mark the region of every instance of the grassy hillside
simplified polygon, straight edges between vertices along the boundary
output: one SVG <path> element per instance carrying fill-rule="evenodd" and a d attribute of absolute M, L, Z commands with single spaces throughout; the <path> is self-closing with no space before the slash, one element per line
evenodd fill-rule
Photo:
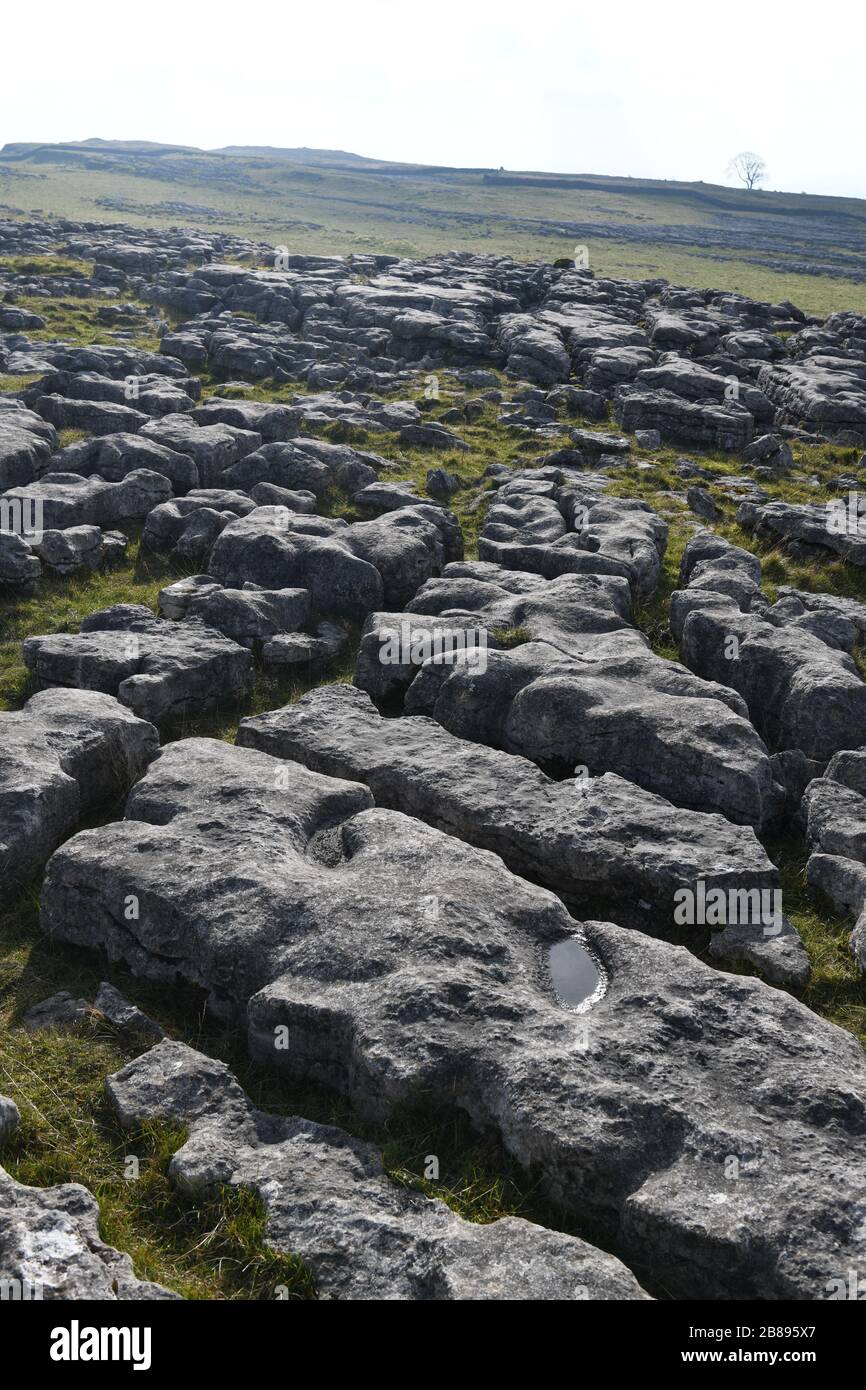
<path fill-rule="evenodd" d="M 576 243 L 588 247 L 591 267 L 600 275 L 663 276 L 676 283 L 727 288 L 774 301 L 789 298 L 811 312 L 826 313 L 842 307 L 866 311 L 866 201 L 652 180 L 395 164 L 334 150 L 229 147 L 212 152 L 146 142 L 89 140 L 81 143 L 5 145 L 0 152 L 0 211 L 141 224 L 219 227 L 296 250 L 333 254 L 368 251 L 418 255 L 452 248 L 505 253 L 520 258 L 550 260 L 573 254 Z"/>

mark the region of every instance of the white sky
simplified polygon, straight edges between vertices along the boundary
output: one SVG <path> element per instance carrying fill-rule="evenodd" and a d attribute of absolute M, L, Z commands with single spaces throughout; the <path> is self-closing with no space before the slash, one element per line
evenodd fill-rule
<path fill-rule="evenodd" d="M 769 188 L 866 196 L 866 165 L 863 160 L 865 7 L 854 0 L 727 0 L 715 5 L 702 0 L 597 0 L 590 8 L 576 0 L 498 0 L 332 0 L 190 5 L 180 0 L 80 0 L 5 7 L 0 29 L 0 142 L 138 138 L 212 148 L 232 144 L 335 148 L 395 160 L 727 182 L 726 163 L 740 149 L 756 150 L 767 160 Z"/>

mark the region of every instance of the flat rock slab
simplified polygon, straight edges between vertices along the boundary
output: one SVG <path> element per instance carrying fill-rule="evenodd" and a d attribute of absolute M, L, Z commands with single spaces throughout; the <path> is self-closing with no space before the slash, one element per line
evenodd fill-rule
<path fill-rule="evenodd" d="M 80 1184 L 66 1184 L 45 1188 L 28 1187 L 18 1182 L 0 1167 L 0 1283 L 22 1289 L 22 1297 L 49 1300 L 120 1300 L 147 1301 L 179 1297 L 159 1285 L 137 1279 L 129 1256 L 105 1244 L 98 1235 L 99 1207 L 93 1196 Z"/>
<path fill-rule="evenodd" d="M 81 633 L 27 638 L 22 647 L 23 660 L 38 687 L 64 686 L 110 693 L 136 714 L 157 724 L 170 718 L 198 713 L 224 702 L 244 696 L 253 679 L 253 661 L 250 651 L 193 619 L 179 624 L 156 618 L 145 609 L 119 607 L 91 615 Z"/>
<path fill-rule="evenodd" d="M 684 667 L 643 650 L 584 657 L 568 657 L 542 642 L 531 642 L 510 651 L 488 651 L 483 671 L 463 655 L 450 662 L 428 659 L 408 689 L 404 704 L 408 713 L 429 714 L 457 737 L 520 754 L 559 776 L 584 766 L 592 777 L 611 771 L 681 807 L 721 813 L 734 822 L 759 828 L 779 816 L 785 799 L 765 746 L 749 721 L 744 700 L 727 687 L 699 679 Z"/>
<path fill-rule="evenodd" d="M 0 713 L 0 879 L 24 879 L 41 867 L 58 844 L 76 829 L 83 815 L 126 793 L 159 749 L 157 730 L 108 695 L 84 690 L 50 690 L 34 695 L 20 712 Z"/>
<path fill-rule="evenodd" d="M 719 973 L 682 949 L 606 923 L 578 924 L 553 895 L 510 874 L 497 857 L 393 811 L 373 808 L 368 788 L 322 776 L 259 752 L 209 739 L 169 744 L 130 795 L 126 821 L 83 832 L 57 850 L 49 865 L 42 897 L 42 926 L 50 938 L 101 949 L 152 979 L 200 984 L 223 1017 L 247 1019 L 252 1052 L 298 1079 L 327 1084 L 347 1094 L 361 1111 L 383 1119 L 408 1102 L 459 1106 L 533 1172 L 549 1199 L 580 1215 L 583 1229 L 635 1269 L 648 1268 L 673 1297 L 822 1298 L 841 1269 L 861 1266 L 866 1255 L 863 1219 L 866 1058 L 855 1038 L 761 981 Z M 546 963 L 550 948 L 567 942 L 597 957 L 601 982 L 586 1013 L 561 1003 Z M 129 893 L 138 899 L 138 917 L 121 921 L 121 906 Z M 739 1177 L 731 1181 L 730 1156 L 737 1156 Z"/>
<path fill-rule="evenodd" d="M 543 1299 L 638 1300 L 648 1297 L 620 1261 L 577 1238 L 553 1232 L 516 1217 L 483 1225 L 465 1221 L 442 1203 L 400 1186 L 386 1176 L 376 1150 L 339 1129 L 295 1117 L 283 1117 L 256 1111 L 228 1068 L 180 1043 L 165 1041 L 107 1079 L 108 1098 L 123 1125 L 130 1127 L 152 1119 L 187 1126 L 190 1136 L 170 1160 L 169 1177 L 187 1193 L 201 1193 L 218 1183 L 253 1189 L 268 1209 L 265 1244 L 281 1253 L 300 1256 L 314 1277 L 319 1298 L 350 1300 L 500 1300 Z"/>
<path fill-rule="evenodd" d="M 527 874 L 585 909 L 585 899 L 597 896 L 642 908 L 648 925 L 651 912 L 671 920 L 674 891 L 703 879 L 708 886 L 774 887 L 778 876 L 751 828 L 734 826 L 722 816 L 684 811 L 613 774 L 554 782 L 525 758 L 476 745 L 472 747 L 423 715 L 397 720 L 383 718 L 365 693 L 350 686 L 333 684 L 308 693 L 299 702 L 241 721 L 236 744 L 300 762 L 312 771 L 367 784 L 377 805 L 409 814 L 476 846 L 498 853 L 514 872 Z"/>

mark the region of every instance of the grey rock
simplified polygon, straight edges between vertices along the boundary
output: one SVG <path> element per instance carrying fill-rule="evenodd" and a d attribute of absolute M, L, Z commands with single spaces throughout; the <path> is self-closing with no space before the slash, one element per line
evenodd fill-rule
<path fill-rule="evenodd" d="M 405 445 L 454 450 L 465 450 L 470 447 L 462 438 L 445 426 L 435 422 L 426 422 L 421 424 L 405 425 L 399 432 L 400 443 Z"/>
<path fill-rule="evenodd" d="M 186 531 L 192 526 L 194 536 L 201 523 L 195 519 L 200 511 L 210 512 L 210 527 L 205 522 L 204 535 L 200 537 L 199 546 L 206 543 L 208 534 L 214 540 L 229 520 L 248 515 L 255 510 L 256 502 L 242 493 L 225 489 L 193 489 L 187 496 L 157 505 L 147 514 L 142 535 L 142 545 L 145 549 L 170 556 L 179 545 L 183 546 Z M 213 523 L 212 517 L 217 515 L 226 519 L 221 523 Z"/>
<path fill-rule="evenodd" d="M 266 442 L 287 440 L 297 432 L 298 412 L 290 406 L 268 402 L 228 400 L 217 397 L 210 397 L 205 404 L 195 407 L 191 417 L 200 425 L 225 424 L 260 435 L 262 441 Z"/>
<path fill-rule="evenodd" d="M 105 1244 L 98 1235 L 99 1207 L 92 1195 L 80 1184 L 66 1184 L 44 1188 L 25 1187 L 0 1168 L 0 1282 L 22 1289 L 22 1297 L 49 1300 L 119 1300 L 152 1301 L 179 1297 L 161 1286 L 136 1278 L 130 1257 Z"/>
<path fill-rule="evenodd" d="M 62 530 L 81 525 L 111 528 L 122 522 L 141 520 L 154 508 L 172 496 L 172 485 L 165 476 L 145 469 L 135 469 L 115 484 L 96 476 L 86 478 L 74 473 L 50 473 L 25 488 L 8 490 L 0 500 L 8 505 L 17 504 L 23 509 L 33 506 L 41 507 L 42 528 Z"/>
<path fill-rule="evenodd" d="M 154 441 L 175 452 L 190 456 L 196 464 L 201 485 L 206 488 L 232 485 L 224 476 L 231 466 L 261 446 L 263 438 L 258 432 L 223 423 L 200 425 L 186 414 L 173 414 L 145 424 L 141 432 L 143 438 Z"/>
<path fill-rule="evenodd" d="M 0 714 L 0 875 L 5 880 L 25 879 L 43 865 L 58 843 L 76 828 L 84 814 L 94 811 L 126 792 L 158 751 L 158 735 L 150 724 L 138 719 L 105 693 L 53 689 L 34 695 L 20 711 Z"/>
<path fill-rule="evenodd" d="M 498 853 L 511 869 L 545 885 L 585 909 L 588 901 L 603 897 L 613 911 L 616 903 L 642 909 L 637 915 L 647 922 L 672 920 L 675 891 L 704 879 L 708 886 L 776 887 L 777 874 L 750 828 L 736 827 L 720 816 L 684 811 L 613 774 L 553 782 L 525 758 L 475 745 L 469 756 L 466 744 L 426 717 L 383 719 L 365 693 L 346 685 L 331 685 L 308 693 L 298 703 L 241 721 L 236 744 L 299 762 L 314 772 L 367 784 L 379 806 L 409 814 L 476 846 Z"/>
<path fill-rule="evenodd" d="M 851 948 L 861 973 L 866 973 L 866 933 L 862 930 L 866 908 L 866 748 L 840 751 L 830 761 L 823 776 L 810 782 L 806 789 L 799 815 L 809 847 L 813 851 L 807 865 L 807 876 L 811 884 L 826 893 L 838 910 L 858 918 L 851 940 Z"/>
<path fill-rule="evenodd" d="M 69 686 L 111 694 L 140 717 L 158 724 L 168 719 L 196 713 L 243 696 L 251 685 L 253 673 L 251 652 L 194 620 L 176 624 L 134 611 L 116 613 L 109 608 L 104 614 L 91 615 L 87 628 L 80 633 L 27 638 L 22 647 L 23 660 L 38 687 Z"/>
<path fill-rule="evenodd" d="M 401 482 L 376 481 L 363 488 L 353 495 L 352 503 L 363 511 L 377 513 L 396 510 L 405 507 L 412 507 L 425 503 L 425 499 L 416 492 L 414 484 Z"/>
<path fill-rule="evenodd" d="M 208 597 L 209 595 L 222 592 L 222 586 L 207 575 L 202 574 L 180 579 L 165 587 L 160 592 L 158 602 L 160 616 L 173 620 L 181 620 L 187 615 L 190 605 L 194 600 Z"/>
<path fill-rule="evenodd" d="M 479 543 L 479 558 L 511 569 L 524 570 L 551 579 L 567 573 L 622 575 L 628 579 L 636 594 L 646 598 L 657 586 L 668 536 L 667 524 L 645 503 L 631 499 L 600 497 L 597 478 L 566 482 L 560 470 L 551 467 L 540 477 L 524 472 L 503 483 L 489 509 Z"/>
<path fill-rule="evenodd" d="M 149 416 L 130 405 L 101 401 L 68 399 L 62 395 L 42 395 L 35 399 L 34 406 L 39 415 L 58 430 L 69 429 L 81 430 L 94 435 L 114 434 L 119 432 L 136 433 L 147 423 Z"/>
<path fill-rule="evenodd" d="M 208 572 L 227 587 L 237 587 L 248 580 L 268 589 L 295 587 L 309 589 L 313 608 L 336 617 L 359 618 L 382 605 L 382 599 L 400 606 L 411 598 L 421 584 L 450 560 L 462 557 L 462 537 L 454 515 L 435 505 L 421 505 L 387 513 L 378 519 L 346 526 L 326 518 L 302 516 L 278 507 L 263 507 L 226 527 L 214 545 Z"/>
<path fill-rule="evenodd" d="M 427 470 L 426 483 L 426 490 L 429 495 L 435 497 L 448 497 L 454 495 L 462 486 L 461 479 L 456 475 L 443 468 Z"/>
<path fill-rule="evenodd" d="M 801 988 L 808 983 L 811 973 L 811 963 L 798 929 L 784 916 L 777 929 L 768 932 L 760 924 L 746 923 L 729 923 L 722 929 L 712 934 L 708 947 L 709 956 L 724 962 L 752 966 L 770 983 Z"/>
<path fill-rule="evenodd" d="M 685 808 L 720 812 L 737 823 L 759 827 L 773 821 L 781 810 L 782 792 L 775 780 L 765 747 L 747 719 L 744 700 L 726 686 L 697 679 L 682 666 L 639 650 L 583 658 L 566 657 L 543 643 L 529 643 L 511 651 L 490 651 L 483 672 L 460 659 L 447 666 L 428 661 L 407 691 L 406 708 L 411 713 L 428 713 L 456 736 L 517 753 L 558 774 L 584 765 L 592 776 L 611 771 Z"/>
<path fill-rule="evenodd" d="M 686 498 L 690 510 L 698 516 L 706 520 L 714 521 L 720 519 L 721 513 L 709 492 L 704 487 L 693 486 L 687 489 Z"/>
<path fill-rule="evenodd" d="M 262 651 L 262 661 L 267 668 L 300 668 L 327 663 L 336 659 L 348 648 L 348 635 L 344 628 L 332 622 L 321 622 L 312 635 L 300 632 L 284 633 L 277 634 L 265 642 Z"/>
<path fill-rule="evenodd" d="M 54 427 L 16 401 L 14 409 L 0 409 L 0 491 L 17 486 L 25 486 L 33 480 L 42 466 L 46 464 L 57 445 L 57 435 Z"/>
<path fill-rule="evenodd" d="M 661 433 L 656 429 L 643 429 L 635 431 L 635 440 L 638 447 L 645 450 L 654 451 L 661 447 Z"/>
<path fill-rule="evenodd" d="M 607 923 L 577 924 L 554 896 L 511 875 L 497 858 L 393 811 L 371 808 L 370 791 L 255 752 L 206 739 L 169 744 L 130 796 L 126 821 L 80 833 L 52 856 L 42 896 L 42 926 L 51 938 L 103 949 L 155 980 L 185 979 L 208 989 L 211 1006 L 225 1017 L 247 1018 L 251 1051 L 297 1081 L 324 1082 L 349 1096 L 359 1111 L 382 1120 L 412 1102 L 461 1108 L 479 1126 L 493 1130 L 549 1198 L 590 1224 L 618 1258 L 646 1264 L 673 1297 L 823 1298 L 840 1267 L 858 1267 L 865 1255 L 862 1216 L 865 1059 L 857 1041 L 784 993 L 753 979 L 719 973 L 682 949 Z M 586 1014 L 563 1006 L 542 963 L 547 949 L 568 939 L 603 961 L 604 979 Z M 139 920 L 119 925 L 116 902 L 132 890 L 142 904 Z M 729 1183 L 725 1164 L 732 1153 L 740 1159 L 740 1182 Z M 289 1048 L 274 1047 L 282 1028 L 288 1028 Z"/>
<path fill-rule="evenodd" d="M 627 454 L 631 448 L 631 441 L 623 435 L 600 431 L 593 431 L 581 428 L 570 430 L 570 437 L 579 450 L 584 454 L 593 459 L 601 455 L 614 454 Z"/>
<path fill-rule="evenodd" d="M 10 1138 L 16 1130 L 20 1122 L 20 1113 L 17 1106 L 10 1098 L 0 1095 L 0 1145 Z"/>
<path fill-rule="evenodd" d="M 122 1123 L 129 1127 L 155 1118 L 187 1126 L 190 1136 L 170 1160 L 169 1177 L 186 1193 L 199 1194 L 219 1183 L 252 1189 L 262 1198 L 268 1213 L 265 1242 L 272 1250 L 300 1256 L 314 1277 L 319 1299 L 388 1300 L 642 1299 L 648 1297 L 621 1262 L 578 1239 L 549 1231 L 518 1218 L 506 1218 L 487 1225 L 470 1224 L 443 1205 L 388 1179 L 376 1150 L 339 1129 L 295 1117 L 280 1117 L 255 1110 L 228 1068 L 179 1043 L 164 1042 L 107 1079 L 108 1096 Z"/>
<path fill-rule="evenodd" d="M 823 552 L 835 553 L 853 566 L 866 567 L 866 499 L 857 499 L 857 515 L 850 518 L 845 500 L 824 505 L 798 505 L 781 502 L 770 502 L 763 505 L 744 501 L 737 513 L 737 522 L 758 538 L 771 540 L 782 545 L 795 555 L 820 558 Z"/>
<path fill-rule="evenodd" d="M 317 499 L 315 493 L 305 490 L 294 490 L 263 482 L 252 485 L 249 496 L 259 506 L 281 505 L 303 514 L 315 514 L 317 509 Z"/>
<path fill-rule="evenodd" d="M 126 381 L 118 381 L 97 372 L 78 373 L 55 370 L 28 389 L 25 395 L 38 403 L 47 399 L 53 404 L 46 417 L 59 427 L 62 422 L 62 413 L 56 403 L 58 397 L 63 398 L 75 407 L 84 404 L 101 406 L 112 404 L 146 416 L 158 416 L 193 410 L 195 394 L 200 394 L 200 384 L 194 379 L 172 380 L 160 373 L 130 374 Z"/>
<path fill-rule="evenodd" d="M 681 577 L 688 580 L 688 587 L 671 596 L 671 617 L 685 665 L 706 679 L 728 684 L 745 698 L 753 722 L 772 752 L 798 748 L 807 758 L 824 763 L 840 749 L 866 743 L 866 687 L 851 657 L 817 637 L 801 625 L 778 626 L 760 611 L 766 604 L 753 577 L 758 560 L 718 537 L 713 537 L 714 557 L 708 560 L 707 542 L 701 538 L 691 541 L 685 551 Z"/>
<path fill-rule="evenodd" d="M 94 1002 L 94 1009 L 117 1027 L 128 1031 L 148 1040 L 157 1042 L 165 1037 L 164 1029 L 135 1005 L 130 1002 L 109 982 L 103 981 L 99 986 Z"/>
<path fill-rule="evenodd" d="M 758 385 L 775 406 L 777 424 L 804 427 L 834 441 L 850 434 L 855 442 L 866 443 L 866 373 L 862 359 L 858 362 L 828 353 L 814 355 L 801 361 L 767 364 L 758 371 Z"/>
<path fill-rule="evenodd" d="M 379 468 L 385 463 L 378 456 L 326 441 L 299 437 L 287 442 L 268 443 L 248 454 L 225 470 L 223 480 L 226 485 L 251 491 L 257 486 L 266 484 L 295 492 L 310 492 L 319 498 L 335 487 L 351 495 L 364 487 L 377 481 Z"/>
<path fill-rule="evenodd" d="M 753 438 L 754 418 L 748 411 L 734 402 L 696 401 L 685 398 L 665 389 L 653 390 L 636 383 L 622 388 L 614 403 L 614 418 L 623 429 L 631 431 L 655 429 L 665 441 L 688 444 L 697 444 L 726 451 L 741 451 Z"/>
<path fill-rule="evenodd" d="M 187 454 L 179 452 L 138 434 L 118 433 L 81 441 L 62 450 L 53 461 L 56 470 L 66 473 L 78 473 L 86 477 L 96 475 L 110 482 L 121 482 L 131 473 L 142 468 L 168 478 L 175 493 L 182 494 L 199 485 L 199 474 L 194 460 Z"/>
<path fill-rule="evenodd" d="M 103 534 L 98 526 L 75 526 L 62 530 L 46 530 L 30 545 L 33 551 L 48 569 L 65 576 L 85 568 L 98 569 L 103 557 Z"/>
<path fill-rule="evenodd" d="M 55 1029 L 67 1029 L 90 1024 L 93 1018 L 93 1008 L 84 998 L 75 998 L 69 991 L 61 991 L 31 1007 L 23 1016 L 22 1023 L 25 1029 L 32 1032 Z"/>
<path fill-rule="evenodd" d="M 233 590 L 214 587 L 211 592 L 193 598 L 187 609 L 187 617 L 200 619 L 204 624 L 245 647 L 253 647 L 282 633 L 295 633 L 310 617 L 310 595 L 306 589 L 261 590 L 251 586 L 240 590 Z"/>
<path fill-rule="evenodd" d="M 23 537 L 12 532 L 0 531 L 0 594 L 7 592 L 25 593 L 31 591 L 41 574 L 42 567 L 39 560 Z"/>

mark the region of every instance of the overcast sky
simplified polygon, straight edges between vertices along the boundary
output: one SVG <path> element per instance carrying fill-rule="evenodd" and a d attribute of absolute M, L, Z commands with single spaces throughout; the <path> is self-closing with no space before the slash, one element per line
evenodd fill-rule
<path fill-rule="evenodd" d="M 588 7 L 578 1 L 376 0 L 186 5 L 177 0 L 84 0 L 75 3 L 7 6 L 0 29 L 0 142 L 135 138 L 213 148 L 228 144 L 340 148 L 384 159 L 725 182 L 728 158 L 745 148 L 765 157 L 771 189 L 866 196 L 864 158 L 864 10 L 851 1 L 729 0 L 711 6 L 698 0 L 601 0 Z"/>

